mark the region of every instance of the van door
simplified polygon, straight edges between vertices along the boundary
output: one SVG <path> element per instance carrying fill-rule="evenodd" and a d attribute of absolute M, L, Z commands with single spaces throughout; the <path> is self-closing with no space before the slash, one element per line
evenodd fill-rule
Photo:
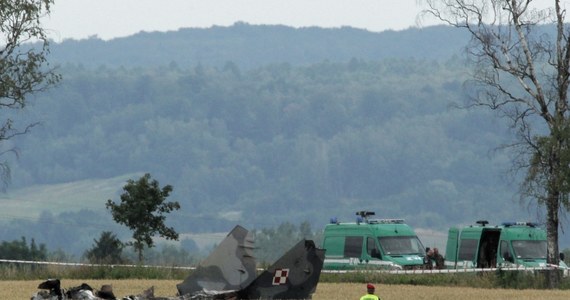
<path fill-rule="evenodd" d="M 450 228 L 448 233 L 447 246 L 446 244 L 445 260 L 449 263 L 451 263 L 453 268 L 456 268 L 457 264 L 458 239 L 459 233 L 459 229 L 457 228 Z"/>
<path fill-rule="evenodd" d="M 510 248 L 509 245 L 508 241 L 504 240 L 501 240 L 500 243 L 498 255 L 498 264 L 501 266 L 509 266 L 513 264 L 514 262 L 514 257 Z"/>
<path fill-rule="evenodd" d="M 475 239 L 460 239 L 460 245 L 458 251 L 458 257 L 457 262 L 460 267 L 465 267 L 472 268 L 476 262 L 476 258 L 477 254 L 479 240 Z"/>
<path fill-rule="evenodd" d="M 479 245 L 477 261 L 477 267 L 482 268 L 495 268 L 497 263 L 496 258 L 499 245 L 499 240 L 501 232 L 500 229 L 492 228 L 483 229 Z"/>
<path fill-rule="evenodd" d="M 368 258 L 366 259 L 382 259 L 382 257 L 376 243 L 376 239 L 372 237 L 367 237 L 366 246 Z"/>
<path fill-rule="evenodd" d="M 347 236 L 345 239 L 344 252 L 344 254 L 343 252 L 345 258 L 357 258 L 360 262 L 362 261 L 363 247 L 363 237 L 361 236 Z"/>

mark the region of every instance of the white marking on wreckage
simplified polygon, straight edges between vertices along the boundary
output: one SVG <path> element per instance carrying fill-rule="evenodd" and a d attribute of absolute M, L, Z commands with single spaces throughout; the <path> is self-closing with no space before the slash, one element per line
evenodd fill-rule
<path fill-rule="evenodd" d="M 273 285 L 283 285 L 287 283 L 287 281 L 289 274 L 289 270 L 288 268 L 286 269 L 276 269 L 274 274 L 273 281 Z"/>

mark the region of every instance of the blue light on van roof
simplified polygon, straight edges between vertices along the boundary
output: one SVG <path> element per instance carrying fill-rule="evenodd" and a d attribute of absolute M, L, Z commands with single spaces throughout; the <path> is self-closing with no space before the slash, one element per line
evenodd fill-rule
<path fill-rule="evenodd" d="M 330 220 L 330 224 L 339 224 L 337 217 L 331 217 Z"/>

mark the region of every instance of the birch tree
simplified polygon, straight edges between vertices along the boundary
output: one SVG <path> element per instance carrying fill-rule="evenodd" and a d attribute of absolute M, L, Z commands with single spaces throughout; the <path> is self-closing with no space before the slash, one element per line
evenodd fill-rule
<path fill-rule="evenodd" d="M 507 119 L 517 136 L 512 144 L 507 145 L 513 154 L 513 167 L 525 175 L 521 183 L 521 197 L 526 200 L 535 201 L 540 209 L 544 209 L 548 249 L 547 262 L 552 265 L 559 265 L 559 244 L 560 214 L 568 210 L 570 186 L 570 117 L 567 97 L 570 73 L 570 28 L 565 22 L 566 12 L 559 0 L 552 0 L 552 7 L 540 8 L 534 0 L 425 0 L 426 8 L 422 17 L 432 16 L 452 26 L 466 30 L 472 38 L 466 48 L 468 56 L 473 64 L 472 82 L 474 88 L 467 107 L 484 107 L 497 112 L 499 116 Z M 558 271 L 549 271 L 546 279 L 550 287 L 557 287 L 560 280 Z"/>
<path fill-rule="evenodd" d="M 49 64 L 47 57 L 49 53 L 49 44 L 46 31 L 41 25 L 42 18 L 48 15 L 53 1 L 49 0 L 0 0 L 0 109 L 9 110 L 17 110 L 22 109 L 26 106 L 28 97 L 32 94 L 42 91 L 58 82 L 61 78 Z M 0 118 L 0 143 L 5 142 L 15 136 L 27 133 L 37 123 L 29 124 L 18 124 L 5 113 L 3 118 Z M 6 180 L 9 176 L 9 166 L 5 163 L 0 163 L 0 178 Z M 14 151 L 13 148 L 3 151 Z"/>

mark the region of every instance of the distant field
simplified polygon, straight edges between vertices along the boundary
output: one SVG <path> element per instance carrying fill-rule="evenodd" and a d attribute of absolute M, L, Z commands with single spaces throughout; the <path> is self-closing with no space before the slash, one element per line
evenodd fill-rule
<path fill-rule="evenodd" d="M 463 300 L 476 299 L 526 299 L 530 300 L 543 299 L 570 299 L 570 290 L 559 291 L 541 290 L 521 290 L 487 289 L 448 287 L 438 287 L 403 285 L 376 285 L 378 294 L 383 300 L 396 299 L 459 299 Z M 99 288 L 104 284 L 112 284 L 116 297 L 121 297 L 138 294 L 151 286 L 155 286 L 155 296 L 173 296 L 176 292 L 175 285 L 181 281 L 174 280 L 62 280 L 63 287 L 71 287 L 79 285 L 84 282 L 95 288 Z M 313 296 L 313 300 L 350 299 L 358 299 L 365 291 L 365 284 L 341 283 L 322 283 L 317 286 L 317 291 Z M 31 295 L 37 291 L 37 286 L 41 281 L 36 280 L 32 281 L 0 281 L 0 299 L 29 299 Z"/>
<path fill-rule="evenodd" d="M 42 211 L 50 211 L 54 213 L 59 213 L 65 211 L 78 211 L 82 209 L 99 210 L 105 210 L 105 204 L 108 199 L 112 199 L 121 192 L 128 179 L 136 179 L 143 175 L 138 173 L 133 173 L 107 179 L 92 179 L 60 184 L 46 185 L 38 185 L 31 187 L 7 192 L 0 195 L 0 201 L 2 201 L 2 211 L 0 215 L 11 219 L 16 218 L 23 218 L 28 219 L 38 217 Z"/>

